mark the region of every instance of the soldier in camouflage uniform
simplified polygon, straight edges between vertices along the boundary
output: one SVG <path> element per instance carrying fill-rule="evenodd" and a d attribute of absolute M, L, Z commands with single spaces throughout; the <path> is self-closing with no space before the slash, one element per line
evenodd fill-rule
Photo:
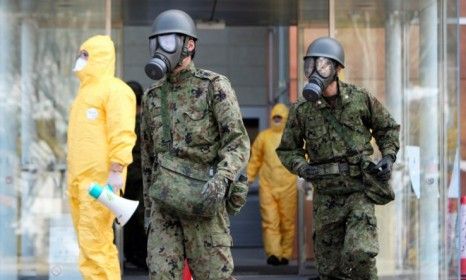
<path fill-rule="evenodd" d="M 187 259 L 194 279 L 214 279 L 218 280 L 232 279 L 233 261 L 230 249 L 232 242 L 229 218 L 225 204 L 210 218 L 198 217 L 189 217 L 175 213 L 165 208 L 163 202 L 154 200 L 154 184 L 158 179 L 161 157 L 168 154 L 196 166 L 206 164 L 215 164 L 216 173 L 204 186 L 204 190 L 218 192 L 219 199 L 224 199 L 230 183 L 235 180 L 248 161 L 250 152 L 249 139 L 243 123 L 235 93 L 226 77 L 213 72 L 196 68 L 192 60 L 194 54 L 197 37 L 195 26 L 188 14 L 178 10 L 168 10 L 159 15 L 154 22 L 150 39 L 152 58 L 146 67 L 146 74 L 157 81 L 143 96 L 141 131 L 144 186 L 144 204 L 148 214 L 148 261 L 150 279 L 181 279 L 183 260 Z M 168 146 L 164 142 L 164 127 L 170 126 L 171 142 Z M 163 115 L 168 113 L 169 125 L 162 123 Z M 165 101 L 168 110 L 162 109 Z M 179 53 L 178 57 L 174 57 L 172 53 Z M 164 93 L 167 99 L 160 98 Z"/>
<path fill-rule="evenodd" d="M 316 40 L 309 46 L 305 59 L 305 74 L 310 83 L 304 87 L 303 98 L 291 107 L 288 121 L 280 144 L 276 151 L 281 161 L 290 171 L 311 182 L 314 187 L 314 246 L 317 268 L 321 279 L 377 279 L 375 258 L 378 253 L 377 226 L 373 203 L 364 192 L 367 187 L 362 178 L 362 167 L 367 165 L 373 152 L 370 140 L 374 137 L 383 157 L 372 170 L 378 179 L 387 181 L 390 177 L 391 168 L 399 148 L 399 126 L 380 102 L 366 90 L 338 80 L 338 73 L 344 66 L 344 52 L 339 42 L 331 38 L 324 37 Z M 332 117 L 345 129 L 339 129 L 332 123 Z M 349 148 L 346 139 L 350 138 L 354 146 Z"/>

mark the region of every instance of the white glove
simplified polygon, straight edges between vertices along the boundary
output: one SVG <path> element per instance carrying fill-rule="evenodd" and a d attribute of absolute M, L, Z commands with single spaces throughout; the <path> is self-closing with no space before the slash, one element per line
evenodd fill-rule
<path fill-rule="evenodd" d="M 306 200 L 311 201 L 313 200 L 313 187 L 311 183 L 306 181 L 304 178 L 298 177 L 297 184 L 298 188 L 303 189 L 306 196 Z"/>
<path fill-rule="evenodd" d="M 121 172 L 114 171 L 110 171 L 109 176 L 106 183 L 112 187 L 114 192 L 118 194 L 120 189 L 123 187 L 123 178 Z"/>
<path fill-rule="evenodd" d="M 300 177 L 298 177 L 297 182 L 297 186 L 298 188 L 302 188 L 303 190 L 305 189 L 305 185 L 306 181 L 304 178 Z"/>

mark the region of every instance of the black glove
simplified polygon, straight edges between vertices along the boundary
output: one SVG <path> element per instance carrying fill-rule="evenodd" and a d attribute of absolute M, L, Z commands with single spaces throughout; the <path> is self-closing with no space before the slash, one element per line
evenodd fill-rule
<path fill-rule="evenodd" d="M 390 179 L 391 175 L 392 167 L 394 162 L 394 158 L 390 155 L 386 155 L 374 166 L 372 171 L 370 172 L 376 175 L 380 180 L 387 181 Z"/>
<path fill-rule="evenodd" d="M 246 202 L 249 188 L 248 184 L 248 180 L 246 176 L 240 175 L 238 179 L 234 182 L 230 184 L 230 187 L 228 192 L 228 196 L 226 202 L 226 207 L 228 214 L 233 215 L 237 215 Z"/>
<path fill-rule="evenodd" d="M 310 181 L 318 175 L 318 168 L 308 164 L 306 164 L 298 169 L 297 174 L 298 172 L 298 176 L 306 180 L 306 181 Z"/>

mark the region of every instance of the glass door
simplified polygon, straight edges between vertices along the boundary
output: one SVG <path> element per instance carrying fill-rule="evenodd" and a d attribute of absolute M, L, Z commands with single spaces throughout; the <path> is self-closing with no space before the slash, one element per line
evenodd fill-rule
<path fill-rule="evenodd" d="M 77 51 L 82 42 L 92 35 L 105 34 L 105 0 L 95 1 L 90 0 L 72 1 L 62 0 L 56 1 L 2 0 L 0 4 L 0 17 L 2 21 L 0 30 L 0 139 L 0 279 L 16 279 L 26 277 L 39 278 L 47 276 L 51 279 L 81 279 L 77 269 L 77 247 L 68 207 L 68 199 L 66 195 L 66 138 L 68 110 L 77 90 L 78 80 L 71 71 Z"/>
<path fill-rule="evenodd" d="M 458 232 L 456 224 L 459 187 L 458 172 L 453 172 L 458 166 L 458 85 L 456 1 L 347 1 L 334 7 L 335 37 L 341 41 L 347 51 L 347 65 L 344 78 L 349 82 L 365 87 L 385 105 L 401 125 L 401 146 L 391 183 L 396 193 L 396 200 L 388 205 L 377 207 L 380 246 L 381 250 L 377 260 L 379 275 L 392 275 L 406 276 L 410 279 L 447 279 L 458 274 Z"/>
<path fill-rule="evenodd" d="M 388 205 L 377 207 L 380 252 L 377 258 L 378 274 L 413 279 L 456 279 L 459 274 L 459 231 L 458 227 L 459 167 L 459 142 L 458 31 L 458 0 L 410 0 L 406 1 L 380 0 L 367 1 L 361 0 L 339 1 L 329 0 L 325 9 L 319 5 L 311 5 L 306 1 L 300 1 L 300 7 L 307 12 L 300 14 L 298 26 L 298 61 L 300 61 L 308 45 L 319 36 L 333 36 L 341 42 L 346 52 L 346 67 L 340 79 L 365 88 L 384 104 L 401 125 L 401 147 L 393 173 L 391 183 L 396 193 L 396 200 Z M 301 62 L 298 73 L 300 92 L 304 82 Z M 326 18 L 327 25 L 315 19 Z M 376 153 L 373 160 L 379 159 L 380 155 Z"/>

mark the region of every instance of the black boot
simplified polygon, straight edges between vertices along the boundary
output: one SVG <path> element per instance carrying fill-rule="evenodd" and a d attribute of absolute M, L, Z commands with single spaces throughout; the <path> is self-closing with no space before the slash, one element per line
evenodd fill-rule
<path fill-rule="evenodd" d="M 267 260 L 267 264 L 271 265 L 276 266 L 280 264 L 280 260 L 274 255 L 270 255 L 272 256 L 269 256 Z"/>
<path fill-rule="evenodd" d="M 288 265 L 289 264 L 289 260 L 286 258 L 281 258 L 280 261 L 280 265 Z"/>

